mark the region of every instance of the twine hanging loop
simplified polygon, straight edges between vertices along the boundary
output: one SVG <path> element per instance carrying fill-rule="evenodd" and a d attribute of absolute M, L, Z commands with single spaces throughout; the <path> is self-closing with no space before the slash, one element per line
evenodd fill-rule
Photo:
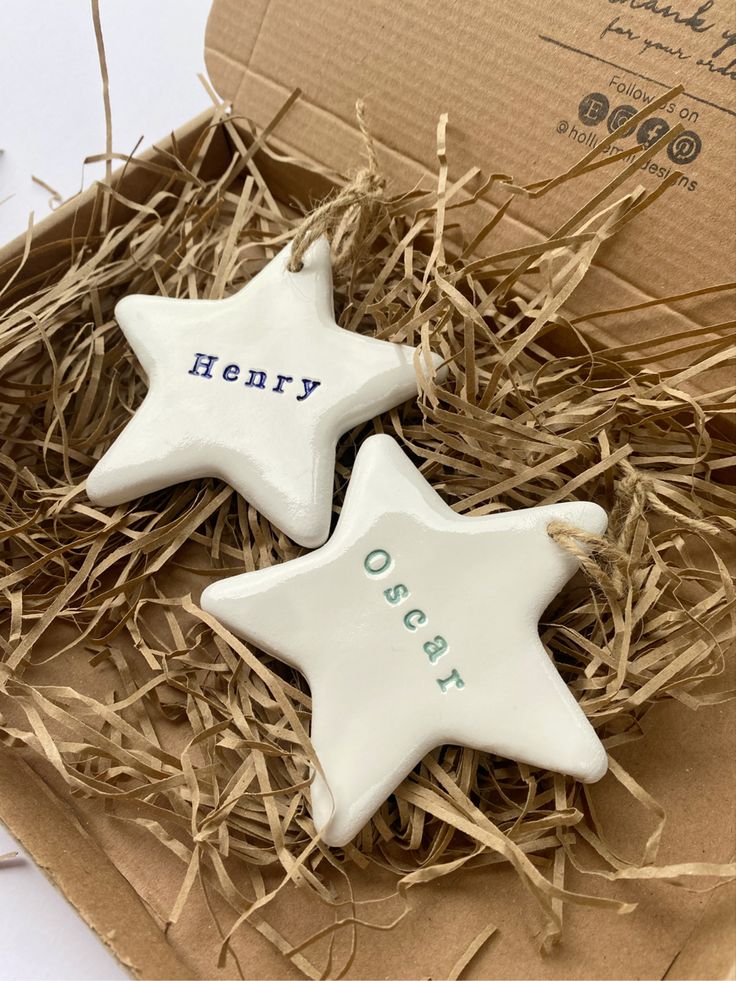
<path fill-rule="evenodd" d="M 382 202 L 386 183 L 385 179 L 379 172 L 374 143 L 365 120 L 365 108 L 363 100 L 357 100 L 355 109 L 357 122 L 363 139 L 364 150 L 367 162 L 345 186 L 306 216 L 294 235 L 288 269 L 292 272 L 297 272 L 302 268 L 304 255 L 313 243 L 324 234 L 331 240 L 334 267 L 340 267 L 351 257 L 355 243 L 360 238 L 366 222 Z"/>

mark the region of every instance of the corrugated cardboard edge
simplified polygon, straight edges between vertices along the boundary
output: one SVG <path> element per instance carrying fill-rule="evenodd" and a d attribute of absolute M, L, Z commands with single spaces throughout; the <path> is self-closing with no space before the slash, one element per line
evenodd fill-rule
<path fill-rule="evenodd" d="M 196 977 L 170 947 L 161 928 L 155 921 L 127 880 L 123 877 L 71 813 L 21 757 L 19 752 L 3 750 L 0 754 L 0 819 L 28 852 L 50 881 L 61 890 L 67 899 L 127 970 L 135 976 L 150 979 L 192 979 Z"/>
<path fill-rule="evenodd" d="M 99 188 L 93 185 L 64 202 L 59 208 L 34 225 L 31 234 L 31 254 L 28 261 L 35 269 L 41 259 L 49 269 L 52 257 L 70 257 L 68 238 L 73 234 L 78 241 L 88 233 Z M 191 152 L 206 127 L 212 123 L 213 110 L 205 110 L 138 156 L 115 171 L 112 181 L 114 187 L 124 178 L 127 196 L 133 200 L 144 200 L 160 178 L 137 164 L 137 160 L 171 166 L 171 155 L 177 151 L 182 157 Z M 28 232 L 21 234 L 0 248 L 0 285 L 15 273 L 25 249 Z M 116 216 L 126 206 L 115 201 L 114 210 Z M 24 280 L 28 272 L 27 266 L 23 273 Z M 39 249 L 45 250 L 39 255 Z"/>
<path fill-rule="evenodd" d="M 664 976 L 665 981 L 687 981 L 694 978 L 709 978 L 730 981 L 736 978 L 736 938 L 734 934 L 736 923 L 736 883 L 730 883 L 718 889 L 711 898 L 705 911 L 685 944 Z M 723 943 L 723 937 L 731 938 L 730 945 Z"/>

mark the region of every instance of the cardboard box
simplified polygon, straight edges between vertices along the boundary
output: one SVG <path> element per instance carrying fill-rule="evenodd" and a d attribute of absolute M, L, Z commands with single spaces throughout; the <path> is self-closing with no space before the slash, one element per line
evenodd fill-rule
<path fill-rule="evenodd" d="M 610 242 L 593 272 L 573 295 L 568 308 L 576 314 L 601 307 L 602 295 L 610 308 L 735 280 L 736 200 L 733 183 L 736 111 L 732 91 L 736 68 L 736 29 L 730 4 L 628 0 L 558 0 L 555 4 L 513 0 L 443 4 L 418 0 L 339 4 L 254 0 L 246 17 L 238 0 L 216 0 L 205 37 L 207 67 L 216 90 L 240 112 L 264 126 L 296 86 L 305 93 L 279 127 L 279 138 L 300 154 L 344 173 L 354 167 L 359 148 L 353 109 L 356 96 L 365 96 L 383 170 L 399 186 L 410 186 L 437 165 L 433 135 L 441 112 L 449 112 L 450 177 L 458 177 L 474 164 L 531 183 L 564 172 L 611 133 L 624 108 L 638 110 L 681 83 L 686 91 L 665 103 L 641 129 L 641 140 L 655 137 L 681 123 L 684 129 L 662 158 L 636 170 L 625 190 L 640 182 L 650 189 L 679 169 L 677 186 L 657 203 L 645 236 L 632 231 Z M 548 192 L 542 209 L 535 201 L 515 201 L 512 223 L 503 222 L 494 232 L 497 248 L 515 247 L 558 229 L 602 183 L 600 171 Z M 734 295 L 659 306 L 630 325 L 604 320 L 583 326 L 607 343 L 631 340 L 642 328 L 663 335 L 700 323 L 720 323 L 735 317 Z M 507 196 L 498 184 L 473 213 L 479 226 Z M 619 167 L 608 170 L 611 181 Z"/>
<path fill-rule="evenodd" d="M 686 90 L 660 118 L 680 119 L 695 136 L 678 153 L 685 182 L 660 200 L 645 237 L 632 228 L 603 252 L 600 267 L 570 303 L 572 311 L 634 303 L 733 279 L 734 193 L 728 162 L 736 110 L 725 94 L 736 63 L 724 4 L 615 2 L 603 0 L 562 0 L 554 5 L 497 0 L 493 3 L 332 4 L 253 0 L 246 10 L 237 0 L 215 0 L 207 35 L 207 64 L 217 89 L 238 111 L 264 125 L 296 84 L 305 93 L 279 129 L 281 138 L 297 152 L 341 172 L 353 168 L 360 149 L 351 114 L 355 97 L 366 96 L 382 164 L 399 187 L 434 167 L 433 134 L 439 112 L 450 109 L 453 173 L 479 162 L 530 181 L 566 170 L 607 126 L 612 113 L 623 103 L 638 108 L 646 97 L 682 80 Z M 564 944 L 549 957 L 540 958 L 533 940 L 534 909 L 512 871 L 502 867 L 460 874 L 412 894 L 412 912 L 393 932 L 364 931 L 350 977 L 445 977 L 459 945 L 470 940 L 491 919 L 500 934 L 476 958 L 465 976 L 507 978 L 733 978 L 733 889 L 698 894 L 647 882 L 606 885 L 605 890 L 641 905 L 629 917 L 574 909 L 566 912 Z M 185 871 L 181 862 L 149 836 L 136 835 L 97 806 L 70 795 L 57 776 L 29 753 L 0 751 L 0 816 L 126 966 L 143 978 L 230 977 L 233 967 L 217 968 L 219 940 L 201 894 L 194 893 L 179 923 L 165 933 L 164 922 Z M 645 722 L 645 739 L 619 751 L 621 762 L 667 807 L 669 818 L 661 859 L 726 861 L 733 855 L 734 773 L 723 762 L 736 758 L 732 709 L 727 706 L 693 714 L 674 702 L 658 706 Z M 81 237 L 91 222 L 94 196 L 88 192 L 64 206 L 35 231 L 32 251 L 19 271 L 25 243 L 16 241 L 0 253 L 0 283 L 18 271 L 3 304 L 62 274 L 69 256 L 59 244 L 72 229 Z M 651 309 L 636 320 L 636 329 L 665 336 L 698 323 L 721 323 L 733 315 L 725 293 Z M 243 927 L 234 946 L 247 977 L 299 977 L 254 927 Z M 287 889 L 268 917 L 294 943 L 323 921 L 311 895 Z M 536 230 L 523 200 L 516 221 L 514 244 L 560 226 L 593 184 L 550 191 L 545 227 Z M 284 199 L 320 197 L 327 186 L 295 165 L 264 163 L 270 187 Z M 126 197 L 144 202 L 154 180 L 143 168 L 130 167 L 120 181 Z M 621 799 L 611 781 L 596 787 L 597 806 L 614 828 Z M 633 854 L 651 827 L 628 814 L 621 849 Z M 179 152 L 189 153 L 208 122 L 204 116 L 176 133 Z M 354 874 L 355 890 L 363 897 L 390 890 L 390 880 Z M 622 341 L 617 324 L 595 321 L 589 327 L 600 344 Z M 213 144 L 206 165 L 216 173 L 226 157 L 222 136 Z M 498 198 L 479 203 L 473 220 L 480 224 Z M 66 669 L 68 685 L 77 682 L 78 665 Z M 651 186 L 663 177 L 644 173 Z"/>

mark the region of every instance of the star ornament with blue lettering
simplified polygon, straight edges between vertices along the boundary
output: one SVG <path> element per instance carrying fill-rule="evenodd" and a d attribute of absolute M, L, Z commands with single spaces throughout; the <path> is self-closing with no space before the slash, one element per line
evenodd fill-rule
<path fill-rule="evenodd" d="M 89 498 L 98 505 L 116 505 L 182 481 L 207 476 L 221 477 L 283 532 L 300 544 L 313 547 L 325 542 L 330 528 L 336 442 L 345 431 L 417 395 L 415 348 L 352 333 L 339 327 L 334 318 L 329 244 L 323 237 L 309 248 L 298 273 L 288 270 L 290 247 L 284 249 L 238 293 L 221 300 L 190 300 L 138 295 L 126 296 L 115 306 L 118 322 L 147 376 L 148 392 L 132 419 L 88 476 L 86 487 Z M 435 370 L 442 359 L 432 355 Z M 427 375 L 433 366 L 421 365 Z"/>
<path fill-rule="evenodd" d="M 591 782 L 600 779 L 607 769 L 607 755 L 588 720 L 553 665 L 540 640 L 537 623 L 545 608 L 578 567 L 578 561 L 547 535 L 549 522 L 561 520 L 591 533 L 603 533 L 607 514 L 595 503 L 573 502 L 477 517 L 458 515 L 437 495 L 391 437 L 380 435 L 368 438 L 359 451 L 336 531 L 322 548 L 286 563 L 216 582 L 204 589 L 200 605 L 233 632 L 295 667 L 307 677 L 313 698 L 311 738 L 323 772 L 314 774 L 311 790 L 313 819 L 325 842 L 336 847 L 350 841 L 426 753 L 444 743 L 463 745 Z"/>

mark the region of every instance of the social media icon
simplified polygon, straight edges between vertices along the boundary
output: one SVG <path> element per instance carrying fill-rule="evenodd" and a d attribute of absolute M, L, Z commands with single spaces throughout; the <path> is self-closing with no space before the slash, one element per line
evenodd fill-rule
<path fill-rule="evenodd" d="M 579 104 L 578 111 L 579 118 L 582 123 L 587 126 L 593 126 L 597 125 L 605 119 L 608 114 L 609 108 L 609 101 L 605 95 L 601 93 L 595 92 L 587 95 L 583 98 Z"/>
<path fill-rule="evenodd" d="M 676 136 L 667 146 L 667 155 L 672 162 L 678 165 L 682 165 L 692 163 L 699 154 L 702 148 L 702 142 L 699 136 L 693 131 L 684 131 Z"/>
<path fill-rule="evenodd" d="M 623 104 L 614 108 L 610 114 L 607 121 L 607 127 L 610 134 L 618 130 L 621 137 L 628 137 L 634 132 L 635 126 L 625 127 L 626 122 L 635 115 L 637 111 L 635 107 L 627 104 Z"/>
<path fill-rule="evenodd" d="M 659 117 L 654 117 L 644 121 L 639 128 L 636 135 L 637 142 L 641 145 L 648 147 L 655 143 L 669 131 L 670 127 L 668 123 L 663 119 Z"/>

